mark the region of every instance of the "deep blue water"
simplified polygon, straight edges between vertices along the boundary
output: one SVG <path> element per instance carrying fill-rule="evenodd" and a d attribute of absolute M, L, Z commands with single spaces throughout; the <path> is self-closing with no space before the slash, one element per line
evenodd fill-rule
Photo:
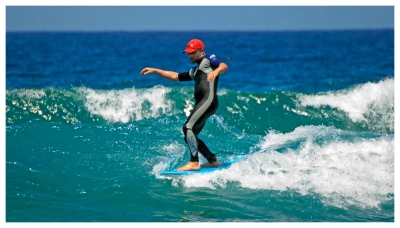
<path fill-rule="evenodd" d="M 286 222 L 343 221 L 394 222 L 394 30 L 362 30 L 357 31 L 253 32 L 205 32 L 37 33 L 23 32 L 6 34 L 6 221 L 158 221 L 245 221 Z M 218 93 L 220 106 L 216 114 L 209 119 L 200 137 L 221 160 L 231 159 L 240 154 L 248 154 L 248 158 L 226 170 L 204 175 L 171 179 L 158 176 L 161 171 L 174 168 L 188 161 L 189 152 L 184 142 L 181 128 L 193 105 L 193 82 L 172 82 L 155 75 L 139 76 L 140 71 L 146 66 L 181 72 L 193 67 L 186 54 L 181 53 L 191 38 L 201 38 L 206 46 L 206 53 L 216 55 L 229 66 L 229 70 L 220 77 Z"/>

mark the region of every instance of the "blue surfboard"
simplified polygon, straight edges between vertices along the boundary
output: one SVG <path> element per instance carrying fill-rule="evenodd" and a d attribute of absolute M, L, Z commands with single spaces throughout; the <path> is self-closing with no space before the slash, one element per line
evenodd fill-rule
<path fill-rule="evenodd" d="M 195 174 L 202 174 L 209 173 L 220 170 L 226 169 L 230 167 L 233 164 L 240 161 L 244 160 L 246 157 L 247 156 L 242 156 L 235 159 L 225 162 L 224 161 L 220 167 L 210 168 L 201 168 L 200 170 L 188 171 L 178 171 L 177 169 L 166 171 L 160 172 L 160 175 L 163 176 L 185 176 Z"/>

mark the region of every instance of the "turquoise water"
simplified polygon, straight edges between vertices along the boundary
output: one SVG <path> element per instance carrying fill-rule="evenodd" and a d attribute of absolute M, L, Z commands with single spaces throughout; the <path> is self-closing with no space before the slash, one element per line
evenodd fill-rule
<path fill-rule="evenodd" d="M 138 75 L 142 68 L 150 65 L 171 70 L 182 71 L 193 66 L 180 51 L 192 33 L 7 33 L 6 124 L 6 221 L 109 222 L 207 222 L 211 221 L 224 222 L 394 222 L 394 74 L 393 31 L 349 31 L 345 32 L 263 33 L 200 33 L 195 35 L 205 41 L 230 68 L 220 79 L 218 94 L 220 106 L 216 114 L 212 116 L 199 136 L 223 162 L 245 154 L 248 158 L 233 165 L 228 169 L 206 174 L 172 178 L 159 176 L 161 171 L 175 168 L 187 162 L 190 156 L 183 139 L 182 126 L 194 104 L 192 83 L 169 82 L 156 76 L 142 77 Z M 228 50 L 217 49 L 221 37 L 229 39 L 235 48 Z M 157 51 L 154 42 L 172 46 Z M 267 52 L 261 53 L 256 43 L 262 44 Z"/>

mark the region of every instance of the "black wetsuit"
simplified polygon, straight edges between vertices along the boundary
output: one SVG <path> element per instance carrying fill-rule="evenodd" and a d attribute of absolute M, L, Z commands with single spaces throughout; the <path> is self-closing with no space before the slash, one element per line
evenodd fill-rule
<path fill-rule="evenodd" d="M 198 66 L 193 68 L 188 72 L 182 73 L 179 74 L 179 80 L 184 81 L 195 80 L 194 90 L 195 106 L 184 125 L 183 130 L 185 137 L 185 141 L 188 145 L 191 153 L 191 162 L 199 162 L 198 153 L 199 152 L 211 163 L 216 161 L 216 156 L 207 147 L 203 141 L 198 138 L 198 135 L 203 128 L 207 119 L 217 111 L 218 105 L 217 93 L 218 77 L 217 77 L 212 81 L 207 81 L 208 74 L 217 68 L 221 62 L 221 61 L 214 56 L 216 55 L 206 56 L 198 61 L 197 60 Z"/>

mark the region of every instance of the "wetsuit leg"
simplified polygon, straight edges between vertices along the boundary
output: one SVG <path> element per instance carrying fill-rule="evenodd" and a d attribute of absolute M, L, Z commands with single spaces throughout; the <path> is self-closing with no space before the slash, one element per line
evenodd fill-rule
<path fill-rule="evenodd" d="M 215 113 L 217 108 L 217 102 L 214 102 L 209 105 L 209 107 L 205 107 L 201 108 L 203 103 L 204 102 L 200 102 L 196 105 L 188 119 L 185 123 L 183 127 L 183 131 L 185 136 L 185 141 L 188 145 L 190 150 L 191 158 L 191 162 L 199 162 L 198 153 L 199 152 L 210 162 L 214 162 L 216 159 L 215 155 L 209 150 L 203 141 L 198 138 L 198 135 L 203 128 L 208 117 Z"/>
<path fill-rule="evenodd" d="M 194 128 L 194 133 L 197 137 L 198 149 L 201 154 L 211 163 L 216 161 L 216 157 L 215 154 L 210 151 L 206 145 L 198 136 L 198 135 L 201 131 L 203 128 L 205 124 L 205 121 L 203 124 L 195 129 Z"/>

